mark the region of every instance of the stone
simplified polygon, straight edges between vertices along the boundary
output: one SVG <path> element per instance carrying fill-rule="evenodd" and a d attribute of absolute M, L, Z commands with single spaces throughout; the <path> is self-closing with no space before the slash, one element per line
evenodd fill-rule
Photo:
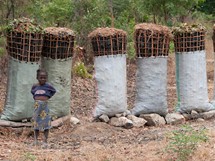
<path fill-rule="evenodd" d="M 199 118 L 195 121 L 199 122 L 203 122 L 206 121 L 202 118 Z"/>
<path fill-rule="evenodd" d="M 192 110 L 191 113 L 191 118 L 194 119 L 198 119 L 200 116 L 198 112 L 194 110 Z"/>
<path fill-rule="evenodd" d="M 74 124 L 75 125 L 80 123 L 80 120 L 75 117 L 72 116 L 70 119 L 70 123 Z"/>
<path fill-rule="evenodd" d="M 181 124 L 185 122 L 185 120 L 184 116 L 178 113 L 168 113 L 165 118 L 165 119 L 168 125 L 169 124 L 173 125 L 180 124 Z"/>
<path fill-rule="evenodd" d="M 201 113 L 200 116 L 201 114 L 201 118 L 206 119 L 204 120 L 210 119 L 214 117 L 215 117 L 215 110 L 211 110 L 211 111 Z"/>
<path fill-rule="evenodd" d="M 129 115 L 131 115 L 131 111 L 129 110 L 125 110 L 127 111 L 123 112 L 123 116 L 125 117 Z"/>
<path fill-rule="evenodd" d="M 117 118 L 118 117 L 112 117 L 110 120 L 110 124 L 114 126 L 120 127 L 124 127 L 124 128 L 128 129 L 133 127 L 133 122 L 125 117 L 121 117 Z"/>
<path fill-rule="evenodd" d="M 107 115 L 103 114 L 98 118 L 103 122 L 104 122 L 108 123 L 110 119 L 109 118 Z"/>
<path fill-rule="evenodd" d="M 151 126 L 156 126 L 165 125 L 166 123 L 165 119 L 161 116 L 157 114 L 153 113 L 154 114 L 142 114 L 139 116 L 143 118 L 147 121 L 146 125 Z"/>
<path fill-rule="evenodd" d="M 193 119 L 192 118 L 191 114 L 186 113 L 182 113 L 182 114 L 187 122 L 187 120 L 189 120 Z"/>
<path fill-rule="evenodd" d="M 136 127 L 144 127 L 144 125 L 145 125 L 147 121 L 143 118 L 139 118 L 133 115 L 128 115 L 127 118 L 133 122 L 133 126 Z"/>
<path fill-rule="evenodd" d="M 124 115 L 122 114 L 124 113 L 119 113 L 121 114 L 116 114 L 114 115 L 118 118 Z"/>

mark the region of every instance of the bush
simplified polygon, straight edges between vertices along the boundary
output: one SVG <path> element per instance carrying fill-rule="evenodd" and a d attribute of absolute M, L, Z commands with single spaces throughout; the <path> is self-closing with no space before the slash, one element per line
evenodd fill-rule
<path fill-rule="evenodd" d="M 87 69 L 87 68 L 83 62 L 76 62 L 76 63 L 73 68 L 73 73 L 77 75 L 78 76 L 82 77 L 83 78 L 92 78 L 92 75 L 90 74 L 89 73 Z"/>
<path fill-rule="evenodd" d="M 189 156 L 196 150 L 197 146 L 200 142 L 204 142 L 208 141 L 208 138 L 206 134 L 206 129 L 204 128 L 196 130 L 194 130 L 191 126 L 185 125 L 181 127 L 181 129 L 173 131 L 169 138 L 170 140 L 170 141 L 167 147 L 167 151 L 171 153 L 173 152 L 173 153 L 177 155 L 177 160 L 180 161 L 187 161 Z"/>
<path fill-rule="evenodd" d="M 5 44 L 6 42 L 4 41 L 6 41 L 4 37 L 2 36 L 0 36 L 0 57 L 6 53 Z"/>

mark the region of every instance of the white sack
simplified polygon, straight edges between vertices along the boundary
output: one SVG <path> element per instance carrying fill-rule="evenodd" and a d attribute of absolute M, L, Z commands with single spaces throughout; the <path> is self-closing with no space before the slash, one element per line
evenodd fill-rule
<path fill-rule="evenodd" d="M 147 57 L 145 58 L 138 58 L 137 61 L 137 66 L 136 87 L 136 94 L 135 105 L 131 112 L 135 115 L 154 113 L 165 116 L 166 115 L 168 111 L 167 104 L 167 57 Z"/>
<path fill-rule="evenodd" d="M 177 85 L 178 105 L 178 111 L 183 113 L 185 112 L 189 112 L 193 110 L 200 111 L 200 112 L 204 111 L 208 111 L 214 109 L 213 105 L 209 103 L 207 84 L 206 65 L 206 57 L 204 49 L 203 51 L 187 52 L 180 53 L 176 53 L 176 81 Z"/>
<path fill-rule="evenodd" d="M 95 118 L 96 117 L 101 116 L 99 115 L 105 114 L 109 116 L 113 116 L 118 113 L 121 113 L 127 110 L 127 102 L 126 71 L 126 55 L 122 55 L 120 54 L 118 55 L 112 55 L 95 57 L 95 63 L 94 61 L 95 69 L 95 77 L 97 85 L 98 102 L 93 114 Z"/>
<path fill-rule="evenodd" d="M 20 121 L 24 119 L 29 119 L 32 117 L 34 109 L 33 104 L 34 106 L 34 101 L 33 97 L 31 93 L 31 89 L 33 85 L 33 84 L 37 83 L 36 76 L 36 72 L 39 67 L 39 64 L 35 62 L 25 62 L 19 61 L 9 56 L 8 71 L 8 72 L 7 95 L 3 112 L 1 116 L 1 119 L 14 121 Z"/>
<path fill-rule="evenodd" d="M 69 115 L 71 110 L 71 74 L 72 62 L 71 58 L 65 59 L 52 59 L 44 57 L 42 59 L 42 66 L 47 70 L 48 74 L 48 82 L 52 84 L 56 90 L 56 94 L 50 99 L 48 104 L 50 111 L 50 115 L 53 117 L 61 117 L 67 115 Z"/>

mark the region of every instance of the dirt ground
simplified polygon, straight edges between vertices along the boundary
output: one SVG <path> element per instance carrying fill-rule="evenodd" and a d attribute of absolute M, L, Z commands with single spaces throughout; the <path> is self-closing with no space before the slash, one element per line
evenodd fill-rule
<path fill-rule="evenodd" d="M 127 129 L 119 127 L 114 127 L 102 122 L 93 122 L 92 111 L 96 104 L 95 80 L 91 79 L 83 79 L 79 77 L 73 76 L 71 90 L 72 88 L 71 114 L 81 120 L 79 125 L 73 125 L 68 122 L 57 128 L 51 129 L 49 140 L 49 146 L 46 150 L 40 146 L 36 147 L 32 146 L 33 140 L 33 131 L 29 128 L 22 128 L 0 127 L 0 160 L 11 161 L 80 161 L 163 161 L 176 160 L 176 155 L 165 151 L 165 150 L 169 142 L 167 135 L 173 131 L 173 130 L 181 128 L 181 125 L 167 125 L 159 127 L 147 127 Z M 208 142 L 199 145 L 192 156 L 190 156 L 190 161 L 215 161 L 215 119 L 199 122 L 194 120 L 188 121 L 185 123 L 197 129 L 204 127 L 208 130 L 207 134 L 209 138 Z M 168 68 L 168 104 L 169 112 L 173 112 L 177 101 L 176 96 L 175 67 L 174 54 L 169 55 Z M 135 62 L 127 61 L 127 86 L 128 90 L 127 94 L 128 100 L 128 109 L 133 107 L 135 96 L 135 77 L 136 69 Z M 209 98 L 212 99 L 213 93 L 213 58 L 209 56 L 207 65 L 208 83 L 208 88 Z M 6 77 L 3 78 L 3 73 L 2 76 L 2 80 L 0 83 L 0 109 L 3 109 L 6 92 Z M 212 43 L 210 40 L 207 44 L 207 54 L 213 55 Z M 39 138 L 42 142 L 42 133 Z"/>

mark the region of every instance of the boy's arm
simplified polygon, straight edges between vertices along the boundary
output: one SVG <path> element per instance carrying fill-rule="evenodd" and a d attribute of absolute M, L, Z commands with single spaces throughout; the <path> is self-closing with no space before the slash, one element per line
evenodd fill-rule
<path fill-rule="evenodd" d="M 31 90 L 32 95 L 34 95 L 35 91 L 35 89 L 38 85 L 39 84 L 34 84 L 31 89 Z"/>
<path fill-rule="evenodd" d="M 51 98 L 56 92 L 56 89 L 51 85 L 49 83 L 49 89 L 51 94 Z"/>

